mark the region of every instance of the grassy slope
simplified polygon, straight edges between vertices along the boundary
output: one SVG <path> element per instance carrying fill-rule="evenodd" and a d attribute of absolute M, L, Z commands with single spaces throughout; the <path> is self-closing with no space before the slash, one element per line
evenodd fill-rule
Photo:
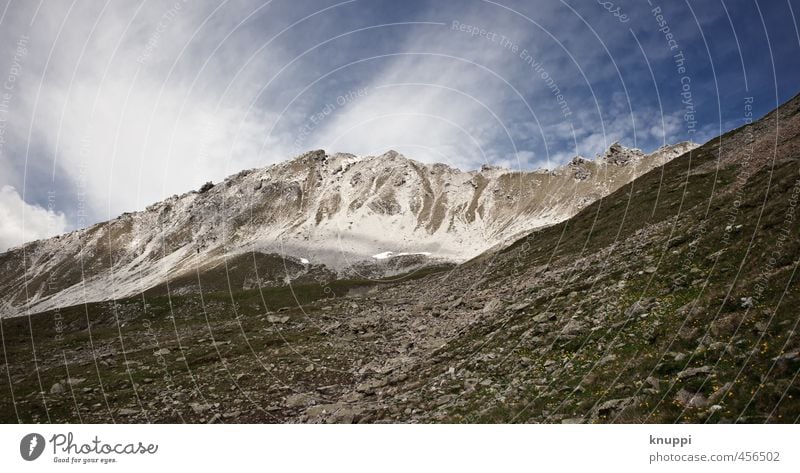
<path fill-rule="evenodd" d="M 456 359 L 465 372 L 486 374 L 493 382 L 465 392 L 460 384 L 452 388 L 459 396 L 447 406 L 448 420 L 486 422 L 584 420 L 643 422 L 703 421 L 796 422 L 800 419 L 800 359 L 788 354 L 799 348 L 797 307 L 800 302 L 796 271 L 800 255 L 800 220 L 796 207 L 800 181 L 796 128 L 791 112 L 781 125 L 788 130 L 777 137 L 765 136 L 782 144 L 773 167 L 770 163 L 749 176 L 740 190 L 734 187 L 745 166 L 734 144 L 745 129 L 736 130 L 649 173 L 588 208 L 567 222 L 536 232 L 497 254 L 472 261 L 477 268 L 493 258 L 493 268 L 485 279 L 528 288 L 515 294 L 513 300 L 532 304 L 522 312 L 487 321 L 441 351 L 429 374 L 434 378 Z M 677 377 L 682 370 L 704 367 L 699 375 Z M 753 308 L 741 302 L 752 296 Z M 637 301 L 644 309 L 631 309 Z"/>

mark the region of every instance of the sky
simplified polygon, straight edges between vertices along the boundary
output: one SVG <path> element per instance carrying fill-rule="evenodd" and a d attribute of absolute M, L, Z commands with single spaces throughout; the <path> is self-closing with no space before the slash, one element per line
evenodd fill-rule
<path fill-rule="evenodd" d="M 486 164 L 524 170 L 555 167 L 578 155 L 593 158 L 615 142 L 649 151 L 670 143 L 688 140 L 702 143 L 746 122 L 748 104 L 757 118 L 800 92 L 800 0 L 743 0 L 495 1 L 479 0 L 221 1 L 173 0 L 115 1 L 83 0 L 59 2 L 0 0 L 0 250 L 104 221 L 249 168 L 264 167 L 313 149 L 373 156 L 393 149 L 422 162 L 442 162 L 468 171 Z"/>

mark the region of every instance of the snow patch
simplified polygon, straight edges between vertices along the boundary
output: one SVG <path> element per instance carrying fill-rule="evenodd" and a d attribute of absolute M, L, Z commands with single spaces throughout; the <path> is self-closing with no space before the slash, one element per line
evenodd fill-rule
<path fill-rule="evenodd" d="M 401 256 L 407 256 L 416 255 L 429 256 L 432 254 L 429 252 L 405 252 L 395 253 L 391 251 L 387 251 L 371 256 L 375 259 L 382 260 L 394 257 Z"/>

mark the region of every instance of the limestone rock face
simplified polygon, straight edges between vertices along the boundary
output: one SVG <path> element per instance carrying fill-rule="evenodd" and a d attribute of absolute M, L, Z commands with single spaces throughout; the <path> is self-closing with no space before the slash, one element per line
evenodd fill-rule
<path fill-rule="evenodd" d="M 575 158 L 568 164 L 549 171 L 521 172 L 490 166 L 466 172 L 443 164 L 424 164 L 392 151 L 374 157 L 316 150 L 262 169 L 245 170 L 218 183 L 205 183 L 199 190 L 177 195 L 147 207 L 144 211 L 124 214 L 113 220 L 50 239 L 33 242 L 0 255 L 0 288 L 6 300 L 2 316 L 17 315 L 24 309 L 41 310 L 129 296 L 198 272 L 221 271 L 240 275 L 242 289 L 285 284 L 300 277 L 324 273 L 327 277 L 386 277 L 430 265 L 462 263 L 492 248 L 500 248 L 530 231 L 566 220 L 594 201 L 694 146 L 684 143 L 661 149 L 650 155 L 615 144 L 600 159 Z M 248 259 L 270 259 L 255 271 Z M 182 293 L 194 290 L 177 284 L 170 291 Z"/>

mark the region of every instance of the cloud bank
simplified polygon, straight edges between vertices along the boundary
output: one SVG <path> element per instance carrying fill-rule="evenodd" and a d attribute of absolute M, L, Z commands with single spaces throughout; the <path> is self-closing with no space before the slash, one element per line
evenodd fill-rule
<path fill-rule="evenodd" d="M 26 242 L 53 236 L 63 233 L 67 227 L 66 216 L 62 213 L 40 207 L 40 206 L 27 204 L 20 196 L 16 189 L 7 185 L 0 188 L 0 234 L 0 252 L 22 244 Z"/>
<path fill-rule="evenodd" d="M 61 3 L 9 2 L 0 19 L 0 184 L 21 189 L 30 208 L 50 209 L 66 217 L 68 230 L 87 226 L 248 168 L 265 166 L 315 148 L 373 155 L 393 148 L 415 159 L 471 169 L 487 164 L 526 169 L 558 166 L 576 155 L 592 157 L 616 141 L 648 150 L 681 140 L 703 141 L 742 123 L 742 99 L 753 95 L 756 111 L 764 113 L 797 92 L 796 61 L 800 45 L 768 38 L 797 37 L 791 12 L 777 1 L 762 5 L 727 5 L 727 11 L 713 2 L 662 5 L 673 43 L 685 54 L 685 72 L 678 73 L 671 44 L 646 2 L 618 1 L 619 15 L 610 14 L 601 3 L 464 1 L 460 2 L 361 0 L 299 2 L 239 0 L 175 2 L 89 2 Z M 697 129 L 689 134 L 682 95 L 683 76 L 690 79 Z M 763 14 L 766 31 L 752 30 L 754 16 Z M 17 232 L 3 222 L 3 234 Z"/>

